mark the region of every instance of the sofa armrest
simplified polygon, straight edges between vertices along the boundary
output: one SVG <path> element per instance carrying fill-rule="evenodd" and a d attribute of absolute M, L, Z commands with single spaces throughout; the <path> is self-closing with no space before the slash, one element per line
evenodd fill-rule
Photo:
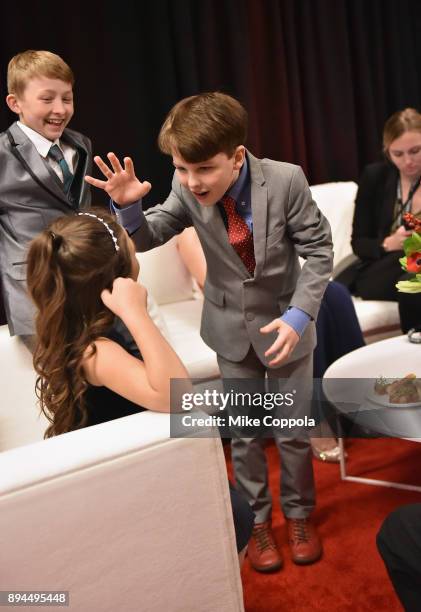
<path fill-rule="evenodd" d="M 51 590 L 70 590 L 71 607 L 76 610 L 145 610 L 149 612 L 201 610 L 243 611 L 242 592 L 223 451 L 219 438 L 168 439 L 169 415 L 145 412 L 114 421 L 62 435 L 55 438 L 0 454 L 0 574 L 8 589 Z"/>

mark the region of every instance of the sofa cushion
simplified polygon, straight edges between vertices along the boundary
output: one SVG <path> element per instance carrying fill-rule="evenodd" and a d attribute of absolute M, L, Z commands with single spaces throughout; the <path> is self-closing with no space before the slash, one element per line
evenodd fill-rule
<path fill-rule="evenodd" d="M 398 306 L 397 302 L 389 301 L 361 300 L 361 298 L 353 297 L 353 301 L 362 332 L 366 340 L 369 342 L 393 335 L 401 334 L 400 322 Z"/>
<path fill-rule="evenodd" d="M 32 364 L 32 355 L 18 336 L 10 337 L 8 325 L 0 326 L 0 359 L 1 385 L 0 420 L 0 452 L 43 439 L 44 432 L 48 424 L 46 417 L 40 411 L 35 393 L 36 374 Z"/>
<path fill-rule="evenodd" d="M 331 226 L 334 248 L 334 266 L 338 263 L 345 257 L 352 253 L 350 242 L 351 238 L 352 223 L 357 186 L 355 182 L 350 181 L 346 182 L 340 182 L 328 183 L 310 186 L 313 198 L 321 211 L 328 220 Z"/>
<path fill-rule="evenodd" d="M 329 222 L 331 226 L 334 249 L 334 268 L 347 257 L 352 254 L 351 242 L 352 224 L 354 209 L 354 203 L 358 187 L 355 182 L 334 182 L 310 186 L 312 195 L 318 206 Z M 365 338 L 369 342 L 400 333 L 400 327 L 398 307 L 396 302 L 368 300 L 366 301 L 359 298 L 353 298 L 354 304 L 360 325 Z"/>
<path fill-rule="evenodd" d="M 200 335 L 200 326 L 203 303 L 203 299 L 194 299 L 172 304 L 168 304 L 160 306 L 161 312 L 170 331 L 171 339 L 171 344 L 188 370 L 190 376 L 194 379 L 206 380 L 216 378 L 220 376 L 219 369 L 217 364 L 216 353 L 205 344 Z"/>
<path fill-rule="evenodd" d="M 154 298 L 159 305 L 182 301 L 191 299 L 194 295 L 194 289 L 193 280 L 187 269 L 184 265 L 179 255 L 177 247 L 177 237 L 174 237 L 164 245 L 143 253 L 136 253 L 140 266 L 139 281 L 144 285 Z"/>
<path fill-rule="evenodd" d="M 151 318 L 162 334 L 168 342 L 171 342 L 171 334 L 166 323 L 161 311 L 152 294 L 148 291 L 147 302 L 147 307 L 148 313 Z"/>
<path fill-rule="evenodd" d="M 3 582 L 9 590 L 27 589 L 37 591 L 47 588 L 70 588 L 71 610 L 113 612 L 117 610 L 159 612 L 166 610 L 206 610 L 243 611 L 241 583 L 223 449 L 220 440 L 215 437 L 168 439 L 170 415 L 146 412 L 83 429 L 32 445 L 0 454 L 0 522 L 1 544 L 0 572 Z"/>

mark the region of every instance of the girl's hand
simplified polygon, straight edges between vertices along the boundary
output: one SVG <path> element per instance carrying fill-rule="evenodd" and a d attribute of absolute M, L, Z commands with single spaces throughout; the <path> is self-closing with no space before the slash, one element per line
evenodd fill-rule
<path fill-rule="evenodd" d="M 147 291 L 145 287 L 132 279 L 119 277 L 114 280 L 111 292 L 107 288 L 101 292 L 101 298 L 105 306 L 123 321 L 134 312 L 147 312 Z"/>
<path fill-rule="evenodd" d="M 107 156 L 111 164 L 112 169 L 104 162 L 100 156 L 94 157 L 94 161 L 107 180 L 100 180 L 89 176 L 85 176 L 85 181 L 94 186 L 104 190 L 112 199 L 117 205 L 124 206 L 132 204 L 145 196 L 151 190 L 151 185 L 148 181 L 140 182 L 135 174 L 132 160 L 128 157 L 124 157 L 124 167 L 121 166 L 120 162 L 114 153 L 109 152 Z"/>

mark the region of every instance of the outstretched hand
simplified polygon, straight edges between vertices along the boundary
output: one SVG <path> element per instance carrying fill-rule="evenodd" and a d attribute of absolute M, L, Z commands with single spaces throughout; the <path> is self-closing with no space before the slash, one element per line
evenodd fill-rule
<path fill-rule="evenodd" d="M 106 155 L 111 165 L 111 168 L 104 162 L 100 156 L 95 156 L 94 161 L 107 180 L 96 179 L 90 176 L 85 176 L 85 181 L 90 184 L 105 191 L 112 199 L 117 204 L 121 206 L 129 205 L 144 197 L 151 190 L 151 184 L 147 181 L 142 182 L 136 177 L 132 160 L 128 156 L 123 159 L 124 167 L 123 167 L 115 154 L 111 152 Z"/>
<path fill-rule="evenodd" d="M 278 366 L 288 358 L 297 344 L 300 338 L 296 331 L 289 325 L 279 318 L 277 318 L 265 326 L 259 329 L 261 333 L 268 333 L 276 331 L 278 332 L 278 337 L 265 353 L 266 358 L 274 355 L 274 358 L 268 362 L 270 366 Z"/>

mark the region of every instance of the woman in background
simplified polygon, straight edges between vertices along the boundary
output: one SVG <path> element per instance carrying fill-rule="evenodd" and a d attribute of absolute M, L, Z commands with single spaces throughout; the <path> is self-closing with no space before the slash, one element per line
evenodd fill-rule
<path fill-rule="evenodd" d="M 412 233 L 404 226 L 403 215 L 408 212 L 417 216 L 421 216 L 421 115 L 414 108 L 407 108 L 392 115 L 385 124 L 383 134 L 383 150 L 387 160 L 368 165 L 363 172 L 359 183 L 353 223 L 352 248 L 358 260 L 340 274 L 336 280 L 348 287 L 353 294 L 367 300 L 385 300 L 398 301 L 402 329 L 404 333 L 421 323 L 421 294 L 398 293 L 395 284 L 406 276 L 400 265 L 399 260 L 403 255 L 403 242 Z"/>

